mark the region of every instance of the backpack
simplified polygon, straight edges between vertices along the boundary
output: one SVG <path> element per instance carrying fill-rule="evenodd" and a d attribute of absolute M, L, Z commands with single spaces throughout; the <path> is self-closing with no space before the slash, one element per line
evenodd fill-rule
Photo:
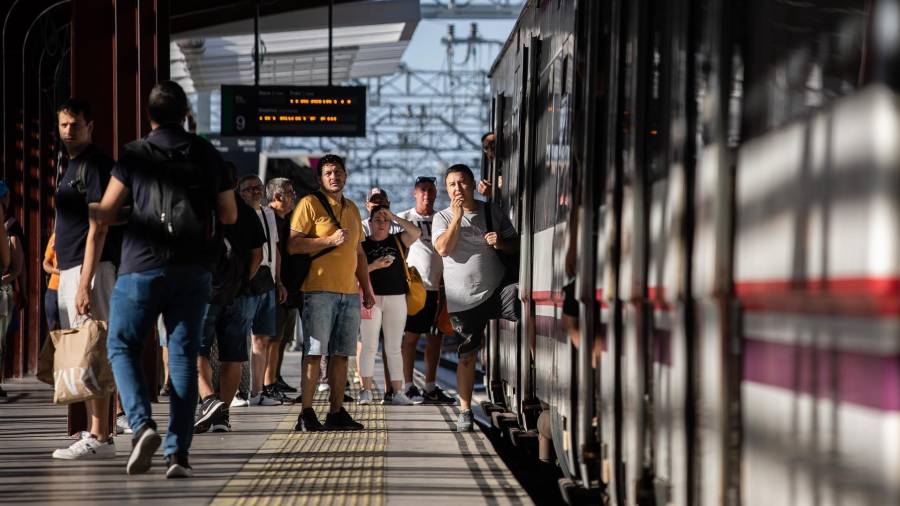
<path fill-rule="evenodd" d="M 140 208 L 136 205 L 130 220 L 139 224 L 150 239 L 154 254 L 166 262 L 180 252 L 196 250 L 212 243 L 215 233 L 215 196 L 211 190 L 208 173 L 191 151 L 198 145 L 195 139 L 181 150 L 165 150 L 143 138 L 125 145 L 123 158 L 134 158 L 137 165 L 153 175 L 146 206 Z"/>
<path fill-rule="evenodd" d="M 211 304 L 222 306 L 230 305 L 239 292 L 244 278 L 244 264 L 242 260 L 226 238 L 222 237 L 221 241 L 217 243 L 216 255 L 213 267 L 211 289 Z"/>
<path fill-rule="evenodd" d="M 281 272 L 281 279 L 288 293 L 288 297 L 284 304 L 287 308 L 302 308 L 302 297 L 301 288 L 308 274 L 313 260 L 333 251 L 337 247 L 331 246 L 313 254 L 291 254 L 282 259 Z M 341 226 L 324 194 L 318 191 L 312 193 L 320 202 L 334 225 L 340 230 Z M 342 206 L 344 201 L 342 196 Z"/>

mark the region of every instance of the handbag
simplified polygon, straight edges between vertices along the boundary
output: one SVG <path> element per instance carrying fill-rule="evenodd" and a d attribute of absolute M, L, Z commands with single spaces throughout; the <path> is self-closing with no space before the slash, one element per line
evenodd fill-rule
<path fill-rule="evenodd" d="M 247 288 L 249 293 L 256 296 L 265 294 L 275 288 L 275 282 L 271 270 L 269 266 L 260 266 L 254 276 L 250 281 Z M 274 258 L 272 254 L 269 226 L 265 211 L 263 211 L 262 219 L 265 229 L 265 235 L 269 261 L 272 262 Z"/>
<path fill-rule="evenodd" d="M 52 331 L 50 335 L 55 349 L 53 360 L 54 404 L 69 404 L 110 395 L 115 390 L 115 383 L 111 366 L 107 357 L 107 322 L 87 319 L 82 325 L 76 328 Z"/>
<path fill-rule="evenodd" d="M 395 234 L 394 237 L 396 243 L 397 243 L 407 280 L 408 290 L 406 295 L 407 307 L 407 315 L 415 315 L 424 308 L 427 294 L 421 277 L 416 268 L 408 265 L 407 266 L 403 246 Z"/>

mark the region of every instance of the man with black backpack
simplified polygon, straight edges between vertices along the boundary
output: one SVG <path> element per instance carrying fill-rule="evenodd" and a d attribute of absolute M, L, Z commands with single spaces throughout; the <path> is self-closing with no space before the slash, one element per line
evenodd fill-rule
<path fill-rule="evenodd" d="M 320 159 L 317 168 L 321 190 L 300 200 L 292 216 L 288 253 L 309 255 L 312 259 L 302 285 L 303 301 L 301 316 L 304 338 L 304 355 L 302 393 L 303 408 L 294 430 L 307 431 L 336 430 L 361 430 L 363 425 L 355 421 L 343 407 L 348 361 L 348 357 L 355 356 L 361 316 L 359 294 L 362 290 L 364 307 L 371 308 L 376 300 L 369 282 L 367 258 L 362 246 L 362 221 L 357 206 L 342 195 L 347 173 L 343 159 L 329 153 Z M 330 408 L 324 425 L 320 423 L 312 407 L 322 354 L 329 356 Z M 312 340 L 318 341 L 319 352 L 312 353 Z"/>
<path fill-rule="evenodd" d="M 198 395 L 197 372 L 197 352 L 211 289 L 211 267 L 217 244 L 215 233 L 219 225 L 235 223 L 237 215 L 233 186 L 226 178 L 223 160 L 214 147 L 206 141 L 185 131 L 182 125 L 188 112 L 188 100 L 183 90 L 176 82 L 164 81 L 155 85 L 149 96 L 147 108 L 152 130 L 146 137 L 130 143 L 123 148 L 101 202 L 90 209 L 91 219 L 84 264 L 76 305 L 80 315 L 91 310 L 88 280 L 94 275 L 110 224 L 121 221 L 121 209 L 131 200 L 133 209 L 124 232 L 119 276 L 112 294 L 107 347 L 118 390 L 134 436 L 126 470 L 128 474 L 144 473 L 150 468 L 154 452 L 162 442 L 151 414 L 149 388 L 144 379 L 142 364 L 145 340 L 162 313 L 168 335 L 169 367 L 172 388 L 170 396 L 170 415 L 164 450 L 168 478 L 190 477 L 193 473 L 187 458 L 193 434 L 194 414 Z"/>

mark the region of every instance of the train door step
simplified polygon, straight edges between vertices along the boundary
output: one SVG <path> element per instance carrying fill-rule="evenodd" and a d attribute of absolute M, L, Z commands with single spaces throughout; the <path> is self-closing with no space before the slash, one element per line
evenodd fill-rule
<path fill-rule="evenodd" d="M 512 427 L 508 429 L 508 435 L 512 445 L 525 451 L 530 454 L 537 455 L 538 448 L 539 434 L 537 430 L 524 430 L 517 427 Z"/>
<path fill-rule="evenodd" d="M 585 488 L 580 483 L 568 478 L 561 478 L 558 483 L 561 494 L 566 503 L 571 506 L 609 504 L 603 489 L 595 487 L 591 488 Z"/>
<path fill-rule="evenodd" d="M 486 416 L 491 416 L 495 413 L 500 412 L 505 412 L 506 408 L 498 404 L 485 400 L 487 401 L 481 401 L 480 405 Z"/>
<path fill-rule="evenodd" d="M 504 431 L 514 427 L 518 427 L 519 423 L 518 417 L 516 414 L 505 412 L 495 412 L 491 414 L 492 426 L 497 429 Z"/>

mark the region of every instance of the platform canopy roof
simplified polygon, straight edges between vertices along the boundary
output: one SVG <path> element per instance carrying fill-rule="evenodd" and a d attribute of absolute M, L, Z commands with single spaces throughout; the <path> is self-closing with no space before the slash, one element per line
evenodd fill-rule
<path fill-rule="evenodd" d="M 253 44 L 253 2 L 225 3 L 204 8 L 201 1 L 191 0 L 194 10 L 177 11 L 173 8 L 170 52 L 171 78 L 183 86 L 187 92 L 214 90 L 225 84 L 253 85 L 254 80 Z M 394 74 L 421 16 L 419 0 L 336 1 L 333 12 L 333 83 L 339 84 L 350 79 Z M 328 67 L 328 4 L 319 0 L 292 1 L 280 0 L 261 12 L 260 23 L 260 85 L 327 85 Z"/>

